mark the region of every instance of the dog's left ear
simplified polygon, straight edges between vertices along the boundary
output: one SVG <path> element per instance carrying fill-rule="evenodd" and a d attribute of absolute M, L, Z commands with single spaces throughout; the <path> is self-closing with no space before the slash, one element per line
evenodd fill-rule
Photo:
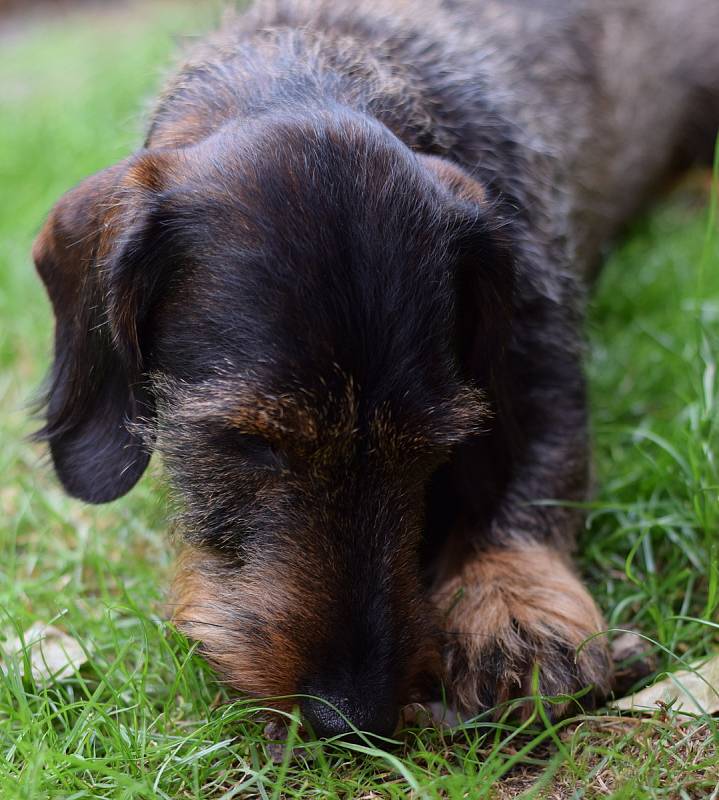
<path fill-rule="evenodd" d="M 483 186 L 460 167 L 443 158 L 432 156 L 419 157 L 448 195 L 448 213 L 450 217 L 451 243 L 454 250 L 454 279 L 456 298 L 456 337 L 458 358 L 462 367 L 474 378 L 492 378 L 486 373 L 493 370 L 505 349 L 511 329 L 513 298 L 515 287 L 515 265 L 507 220 L 501 218 L 496 204 L 489 200 Z"/>
<path fill-rule="evenodd" d="M 107 502 L 125 493 L 136 483 L 148 463 L 149 453 L 142 439 L 128 424 L 153 415 L 153 401 L 145 385 L 142 327 L 159 281 L 166 252 L 160 197 L 169 154 L 141 153 L 90 177 L 63 196 L 53 209 L 33 245 L 33 259 L 48 292 L 56 316 L 54 358 L 46 399 L 46 424 L 37 436 L 48 441 L 58 477 L 69 494 L 94 503 Z"/>

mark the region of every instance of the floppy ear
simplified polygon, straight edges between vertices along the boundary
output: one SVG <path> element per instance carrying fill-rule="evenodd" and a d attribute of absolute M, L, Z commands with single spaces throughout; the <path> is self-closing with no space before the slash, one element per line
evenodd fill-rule
<path fill-rule="evenodd" d="M 452 237 L 455 251 L 454 277 L 456 293 L 456 334 L 458 358 L 462 367 L 473 377 L 482 381 L 494 381 L 510 334 L 515 282 L 515 268 L 507 222 L 500 215 L 497 206 L 488 199 L 484 187 L 460 167 L 443 158 L 432 156 L 420 156 L 423 162 L 449 195 Z"/>
<path fill-rule="evenodd" d="M 144 384 L 142 345 L 138 331 L 160 268 L 154 246 L 161 230 L 157 223 L 157 192 L 161 166 L 154 155 L 143 153 L 90 177 L 66 194 L 53 209 L 33 245 L 33 259 L 49 295 L 56 318 L 54 358 L 46 398 L 46 423 L 37 436 L 47 440 L 58 477 L 69 494 L 94 503 L 108 502 L 129 491 L 143 473 L 150 455 L 139 435 L 128 429 L 128 423 L 153 415 L 153 401 Z"/>

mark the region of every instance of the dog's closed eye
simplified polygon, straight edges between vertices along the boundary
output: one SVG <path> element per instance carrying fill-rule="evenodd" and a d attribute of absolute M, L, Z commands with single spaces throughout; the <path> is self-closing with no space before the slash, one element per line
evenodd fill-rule
<path fill-rule="evenodd" d="M 284 471 L 287 467 L 287 459 L 285 455 L 276 444 L 259 435 L 239 431 L 231 427 L 226 427 L 217 438 L 219 443 L 227 454 L 236 456 L 253 469 L 261 469 L 275 471 Z"/>

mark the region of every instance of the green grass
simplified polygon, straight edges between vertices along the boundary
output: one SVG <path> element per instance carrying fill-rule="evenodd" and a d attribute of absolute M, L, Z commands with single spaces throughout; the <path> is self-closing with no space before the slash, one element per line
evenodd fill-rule
<path fill-rule="evenodd" d="M 52 313 L 28 257 L 31 241 L 51 203 L 76 180 L 123 157 L 140 139 L 142 102 L 155 91 L 174 46 L 173 32 L 200 29 L 210 14 L 150 3 L 132 18 L 115 13 L 35 24 L 0 37 L 0 610 L 0 644 L 38 620 L 51 621 L 77 639 L 87 651 L 87 662 L 74 677 L 43 688 L 20 676 L 16 660 L 0 676 L 0 798 L 50 798 L 389 797 L 617 797 L 717 797 L 719 733 L 711 716 L 687 721 L 668 710 L 644 721 L 605 711 L 549 727 L 538 717 L 522 730 L 481 720 L 450 734 L 414 728 L 395 750 L 359 752 L 348 745 L 313 743 L 273 764 L 256 712 L 245 702 L 226 703 L 226 693 L 209 670 L 164 620 L 162 602 L 171 560 L 160 470 L 157 464 L 128 497 L 96 510 L 69 499 L 58 489 L 41 449 L 23 438 L 33 429 L 25 406 L 49 362 Z M 590 315 L 592 405 L 598 492 L 589 509 L 581 564 L 613 628 L 635 627 L 656 643 L 657 673 L 708 654 L 717 648 L 717 629 L 688 618 L 715 620 L 719 598 L 717 425 L 719 329 L 719 247 L 715 226 L 708 226 L 708 191 L 693 187 L 676 194 L 636 226 L 605 269 Z"/>

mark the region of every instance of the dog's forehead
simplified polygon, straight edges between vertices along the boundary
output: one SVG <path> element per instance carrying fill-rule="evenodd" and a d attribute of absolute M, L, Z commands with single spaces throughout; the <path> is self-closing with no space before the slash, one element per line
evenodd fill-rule
<path fill-rule="evenodd" d="M 229 249 L 284 256 L 285 262 L 298 253 L 301 261 L 308 251 L 308 240 L 313 240 L 318 249 L 333 249 L 337 233 L 350 237 L 362 234 L 353 247 L 372 245 L 372 228 L 403 237 L 403 246 L 427 247 L 432 243 L 425 233 L 438 218 L 439 189 L 416 155 L 383 126 L 359 114 L 316 112 L 295 117 L 290 114 L 269 114 L 259 119 L 225 126 L 221 132 L 183 154 L 183 180 L 166 196 L 205 248 L 226 254 Z"/>
<path fill-rule="evenodd" d="M 228 194 L 215 210 L 201 209 L 188 224 L 182 251 L 187 266 L 177 271 L 155 313 L 154 367 L 195 382 L 230 364 L 240 373 L 267 365 L 274 381 L 263 392 L 271 396 L 285 392 L 291 374 L 316 402 L 323 394 L 336 400 L 347 393 L 332 374 L 335 364 L 365 392 L 382 393 L 383 384 L 394 383 L 410 395 L 423 379 L 442 384 L 454 371 L 452 257 L 440 223 L 436 230 L 417 212 L 418 200 L 408 201 L 402 184 L 391 189 L 398 199 L 383 216 L 377 208 L 363 207 L 361 194 L 355 203 L 330 197 L 315 201 L 308 189 L 270 212 L 265 204 Z M 277 201 L 279 191 L 270 194 Z"/>
<path fill-rule="evenodd" d="M 452 273 L 455 255 L 441 194 L 414 155 L 389 133 L 354 118 L 339 125 L 316 122 L 312 127 L 282 123 L 270 128 L 261 147 L 222 140 L 229 152 L 222 165 L 230 165 L 210 194 L 212 206 L 201 205 L 206 189 L 201 182 L 192 193 L 193 216 L 186 227 L 198 236 L 188 238 L 188 268 L 163 311 L 155 353 L 157 368 L 186 380 L 194 388 L 185 405 L 191 412 L 264 435 L 295 435 L 310 440 L 367 435 L 383 441 L 456 441 L 486 416 L 486 406 L 476 392 L 458 382 L 453 340 L 454 296 Z"/>

